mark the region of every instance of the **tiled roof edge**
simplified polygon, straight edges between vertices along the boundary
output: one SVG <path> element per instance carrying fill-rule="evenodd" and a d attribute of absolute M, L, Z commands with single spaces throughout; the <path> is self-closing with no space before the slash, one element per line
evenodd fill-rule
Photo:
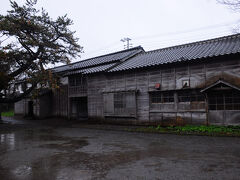
<path fill-rule="evenodd" d="M 144 52 L 146 51 L 142 48 L 144 47 L 138 46 L 137 46 L 129 49 L 127 49 L 123 50 L 114 52 L 112 53 L 105 54 L 103 55 L 97 56 L 90 58 L 79 61 L 72 63 L 59 66 L 51 68 L 48 70 L 53 70 L 61 67 L 68 66 L 70 67 L 75 64 L 91 60 L 96 58 L 103 57 L 116 54 L 124 52 L 131 51 L 136 49 L 136 50 L 138 49 Z M 65 69 L 67 70 L 60 71 L 57 73 L 67 71 L 70 69 Z M 79 68 L 75 69 L 76 70 Z"/>
<path fill-rule="evenodd" d="M 133 52 L 133 53 L 126 57 L 119 61 L 121 62 L 117 63 L 111 67 L 105 70 L 105 72 L 110 72 L 111 70 L 112 69 L 121 64 L 125 62 L 131 58 L 142 53 L 142 52 L 146 52 L 143 50 L 144 51 L 141 50 L 136 51 L 138 52 Z"/>
<path fill-rule="evenodd" d="M 229 35 L 227 36 L 223 36 L 215 38 L 205 40 L 197 41 L 189 43 L 182 44 L 168 47 L 157 49 L 149 51 L 146 51 L 145 54 L 152 53 L 156 52 L 161 51 L 172 49 L 182 48 L 183 47 L 190 46 L 198 44 L 208 43 L 211 42 L 215 42 L 226 39 L 237 38 L 235 37 L 240 37 L 240 33 L 236 33 L 236 34 Z"/>
<path fill-rule="evenodd" d="M 97 58 L 103 57 L 116 54 L 129 51 L 137 49 L 142 49 L 144 51 L 143 47 L 139 46 L 134 47 L 129 49 L 126 49 L 121 51 L 117 51 L 115 52 L 102 55 L 93 57 L 91 58 L 85 59 L 81 61 L 75 62 L 68 65 L 71 65 L 76 64 L 82 62 L 83 62 Z"/>

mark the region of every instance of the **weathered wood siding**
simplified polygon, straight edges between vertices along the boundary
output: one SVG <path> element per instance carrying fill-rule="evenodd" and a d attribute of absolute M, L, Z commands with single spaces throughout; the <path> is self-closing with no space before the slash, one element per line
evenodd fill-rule
<path fill-rule="evenodd" d="M 25 113 L 25 101 L 24 103 L 25 99 L 24 99 L 20 101 L 19 101 L 14 104 L 14 111 L 15 115 L 24 115 Z"/>
<path fill-rule="evenodd" d="M 113 105 L 105 99 L 103 98 L 103 92 L 117 92 L 137 89 L 138 91 L 136 95 L 136 112 L 137 110 L 136 118 L 124 118 L 124 121 L 128 121 L 132 123 L 143 124 L 148 123 L 162 123 L 166 122 L 171 123 L 176 123 L 177 120 L 180 123 L 205 124 L 207 119 L 207 116 L 205 106 L 205 102 L 196 103 L 184 102 L 180 103 L 176 101 L 168 103 L 150 104 L 149 95 L 149 91 L 155 90 L 155 83 L 161 83 L 161 91 L 176 90 L 181 90 L 183 87 L 182 80 L 190 80 L 190 85 L 189 89 L 201 89 L 221 78 L 231 82 L 238 83 L 240 84 L 240 61 L 237 59 L 233 60 L 227 59 L 215 62 L 206 62 L 177 65 L 165 67 L 127 72 L 102 74 L 93 75 L 88 77 L 88 109 L 89 117 L 104 119 L 104 107 Z M 120 118 L 115 117 L 115 120 L 120 119 Z"/>
<path fill-rule="evenodd" d="M 66 85 L 62 86 L 58 89 L 56 89 L 53 91 L 52 100 L 52 114 L 53 116 L 64 117 L 68 117 L 68 87 L 69 86 Z"/>
<path fill-rule="evenodd" d="M 88 117 L 91 119 L 103 119 L 103 110 L 104 112 L 103 106 L 104 108 L 103 96 L 102 92 L 105 87 L 106 87 L 105 83 L 106 83 L 105 77 L 102 75 L 98 75 L 94 76 L 90 76 L 87 78 L 88 84 L 88 105 Z"/>
<path fill-rule="evenodd" d="M 26 98 L 27 99 L 23 99 L 15 103 L 14 104 L 14 114 L 17 115 L 25 116 L 28 112 L 28 106 L 27 102 L 28 104 L 28 99 Z"/>

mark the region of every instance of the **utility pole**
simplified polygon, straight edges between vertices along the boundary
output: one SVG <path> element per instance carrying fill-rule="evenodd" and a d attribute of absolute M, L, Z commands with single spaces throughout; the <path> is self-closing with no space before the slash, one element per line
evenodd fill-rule
<path fill-rule="evenodd" d="M 124 49 L 128 49 L 132 47 L 132 44 L 130 43 L 131 39 L 127 37 L 128 38 L 124 38 L 119 41 L 122 41 L 123 43 L 126 42 L 126 44 L 124 44 Z"/>

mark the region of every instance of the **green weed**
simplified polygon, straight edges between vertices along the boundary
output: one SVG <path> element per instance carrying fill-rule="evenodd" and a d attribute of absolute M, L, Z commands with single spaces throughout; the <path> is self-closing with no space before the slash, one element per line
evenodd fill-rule
<path fill-rule="evenodd" d="M 14 115 L 14 111 L 10 111 L 6 112 L 3 112 L 2 111 L 1 116 L 6 117 L 13 117 Z"/>
<path fill-rule="evenodd" d="M 210 126 L 204 125 L 196 126 L 192 125 L 178 126 L 171 126 L 163 127 L 159 125 L 157 126 L 142 127 L 135 130 L 145 132 L 157 132 L 161 133 L 163 132 L 168 133 L 187 134 L 195 134 L 214 135 L 227 135 L 240 136 L 240 126 L 224 126 L 208 125 Z"/>

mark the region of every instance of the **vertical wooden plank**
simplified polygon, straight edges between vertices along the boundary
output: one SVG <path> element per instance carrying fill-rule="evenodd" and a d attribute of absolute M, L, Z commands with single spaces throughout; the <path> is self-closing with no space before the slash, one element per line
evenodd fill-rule
<path fill-rule="evenodd" d="M 109 115 L 113 114 L 114 112 L 114 106 L 113 95 L 115 94 L 111 93 L 105 93 L 103 94 L 104 110 L 104 114 Z"/>
<path fill-rule="evenodd" d="M 126 104 L 127 114 L 132 115 L 130 116 L 135 116 L 136 114 L 136 101 L 135 92 L 130 92 L 126 93 Z"/>

